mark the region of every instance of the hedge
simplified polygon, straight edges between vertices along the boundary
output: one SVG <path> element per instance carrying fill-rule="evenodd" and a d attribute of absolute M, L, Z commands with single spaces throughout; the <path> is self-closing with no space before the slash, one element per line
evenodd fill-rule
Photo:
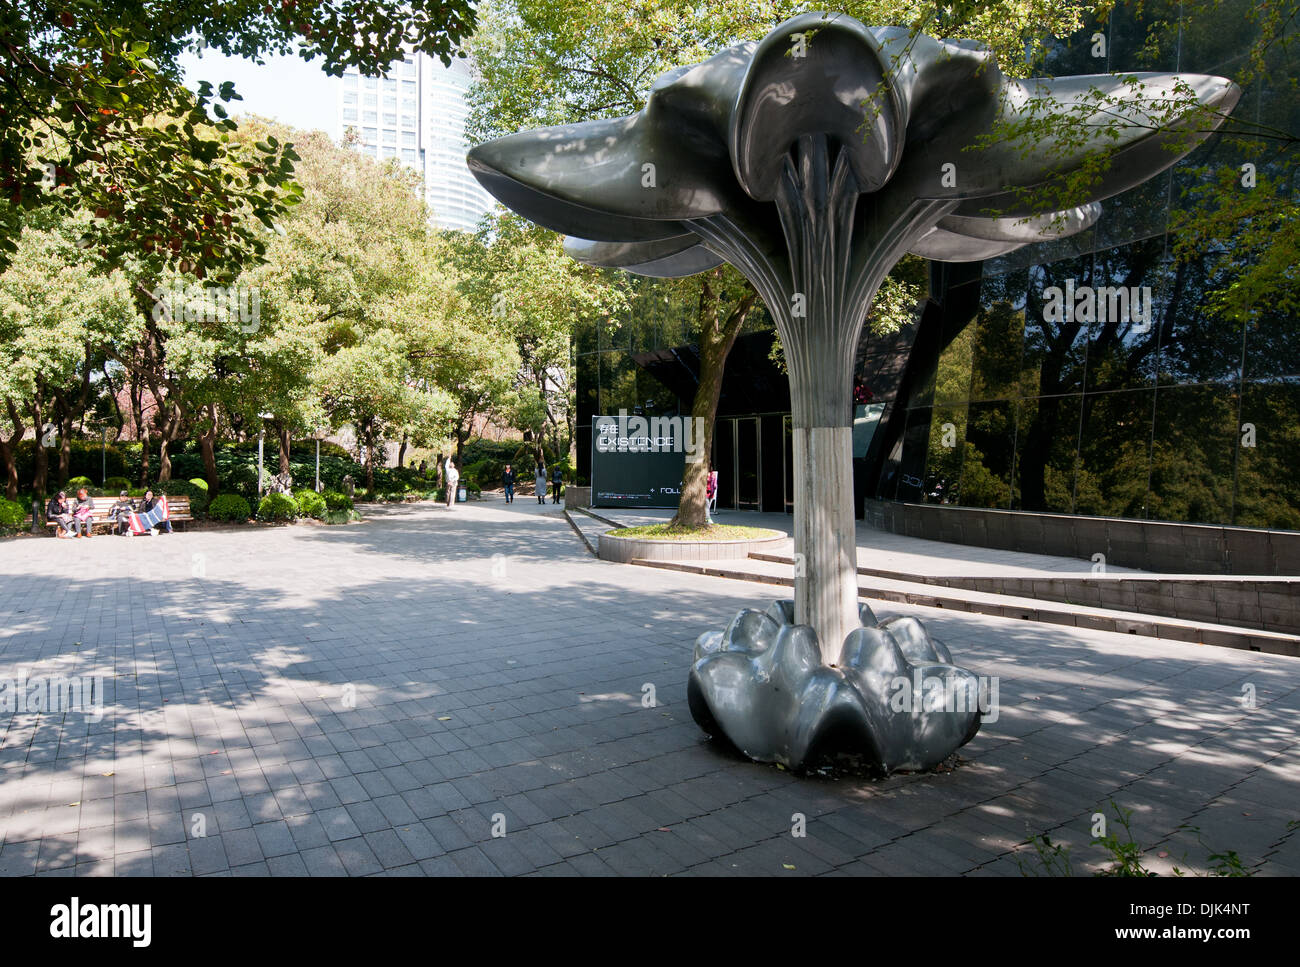
<path fill-rule="evenodd" d="M 208 516 L 214 519 L 238 522 L 245 522 L 251 517 L 251 508 L 248 501 L 240 495 L 234 494 L 221 494 L 213 500 L 207 509 Z"/>
<path fill-rule="evenodd" d="M 257 513 L 258 520 L 269 521 L 287 521 L 299 516 L 299 507 L 293 496 L 286 494 L 274 493 L 265 495 L 259 505 Z"/>

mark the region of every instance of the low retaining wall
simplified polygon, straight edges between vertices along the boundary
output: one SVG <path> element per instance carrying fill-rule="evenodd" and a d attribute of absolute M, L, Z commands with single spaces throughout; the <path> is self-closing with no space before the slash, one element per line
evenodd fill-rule
<path fill-rule="evenodd" d="M 751 552 L 770 551 L 786 539 L 787 535 L 778 533 L 772 537 L 723 541 L 673 541 L 618 537 L 615 533 L 603 533 L 599 536 L 598 557 L 607 561 L 626 563 L 636 560 L 665 561 L 693 561 L 747 558 Z"/>
<path fill-rule="evenodd" d="M 573 509 L 590 507 L 591 486 L 566 485 L 564 492 L 565 509 Z"/>
<path fill-rule="evenodd" d="M 865 504 L 865 522 L 878 529 L 938 541 L 1091 560 L 1094 554 L 1103 553 L 1107 564 L 1163 573 L 1300 576 L 1300 532 L 1053 514 L 868 500 Z"/>

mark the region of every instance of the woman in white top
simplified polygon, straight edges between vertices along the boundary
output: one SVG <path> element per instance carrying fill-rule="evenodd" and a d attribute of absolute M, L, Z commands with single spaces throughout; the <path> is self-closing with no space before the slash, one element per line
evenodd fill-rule
<path fill-rule="evenodd" d="M 459 473 L 450 455 L 446 461 L 445 470 L 446 492 L 446 502 L 448 509 L 452 508 L 456 499 L 459 477 Z"/>

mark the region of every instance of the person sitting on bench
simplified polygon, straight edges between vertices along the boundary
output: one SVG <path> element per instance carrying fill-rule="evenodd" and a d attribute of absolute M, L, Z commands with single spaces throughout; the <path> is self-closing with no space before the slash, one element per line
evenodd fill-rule
<path fill-rule="evenodd" d="M 108 518 L 110 524 L 116 525 L 117 533 L 122 536 L 128 535 L 130 528 L 130 514 L 134 509 L 134 503 L 129 499 L 128 491 L 124 490 L 120 492 L 119 499 L 110 507 Z"/>
<path fill-rule="evenodd" d="M 71 537 L 74 533 L 74 527 L 71 509 L 67 501 L 65 492 L 60 491 L 57 495 L 49 500 L 46 509 L 46 517 L 48 521 L 56 522 L 58 526 L 55 531 L 56 537 L 61 538 Z"/>
<path fill-rule="evenodd" d="M 137 513 L 143 514 L 154 510 L 163 495 L 155 496 L 152 490 L 148 490 L 140 504 L 136 509 Z M 148 532 L 152 536 L 156 535 L 160 530 L 169 534 L 173 532 L 171 523 L 169 519 L 163 519 L 155 524 Z"/>
<path fill-rule="evenodd" d="M 94 501 L 88 494 L 85 488 L 78 489 L 77 497 L 72 506 L 73 529 L 79 537 L 92 538 L 94 521 L 93 519 Z"/>

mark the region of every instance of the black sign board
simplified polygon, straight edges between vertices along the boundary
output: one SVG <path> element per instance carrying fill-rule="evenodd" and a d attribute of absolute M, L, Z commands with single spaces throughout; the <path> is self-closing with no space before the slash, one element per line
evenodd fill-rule
<path fill-rule="evenodd" d="M 598 416 L 593 418 L 592 442 L 591 507 L 676 508 L 679 502 L 687 447 L 683 445 L 683 424 L 690 417 L 650 418 L 621 416 Z"/>

